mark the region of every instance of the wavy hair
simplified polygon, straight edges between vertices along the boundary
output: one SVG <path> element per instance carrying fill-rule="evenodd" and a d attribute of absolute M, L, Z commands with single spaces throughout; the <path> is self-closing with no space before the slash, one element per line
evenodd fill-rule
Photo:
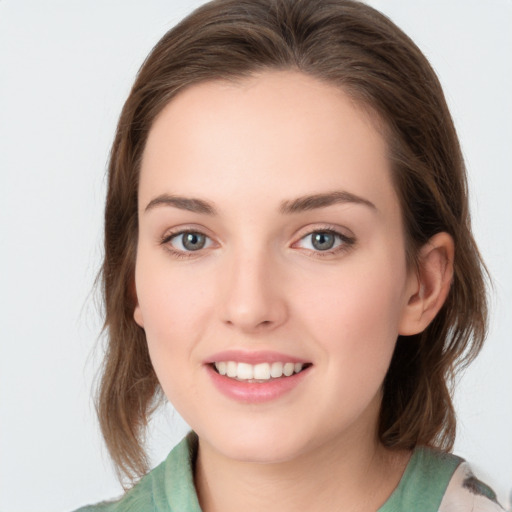
<path fill-rule="evenodd" d="M 241 79 L 262 71 L 294 69 L 344 90 L 354 101 L 377 116 L 384 129 L 406 233 L 406 249 L 409 264 L 414 265 L 418 249 L 439 231 L 452 235 L 455 245 L 453 282 L 447 300 L 433 322 L 421 334 L 399 338 L 384 384 L 379 424 L 379 438 L 388 447 L 409 449 L 420 443 L 450 450 L 454 440 L 456 423 L 450 390 L 456 370 L 476 357 L 485 338 L 487 314 L 485 269 L 471 232 L 465 168 L 455 129 L 438 78 L 417 45 L 386 17 L 366 4 L 350 0 L 213 0 L 195 11 L 162 37 L 143 64 L 121 113 L 110 157 L 105 215 L 105 250 L 101 278 L 105 310 L 106 351 L 97 398 L 97 411 L 103 435 L 119 475 L 134 481 L 149 470 L 143 445 L 148 418 L 163 396 L 150 361 L 144 331 L 134 322 L 134 273 L 138 233 L 137 196 L 141 157 L 154 119 L 180 90 L 213 79 Z"/>

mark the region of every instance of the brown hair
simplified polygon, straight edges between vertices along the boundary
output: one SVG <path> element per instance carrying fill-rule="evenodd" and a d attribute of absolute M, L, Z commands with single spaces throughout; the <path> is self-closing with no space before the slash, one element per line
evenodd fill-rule
<path fill-rule="evenodd" d="M 108 344 L 96 406 L 103 434 L 118 472 L 134 479 L 148 470 L 143 441 L 148 419 L 162 394 L 148 354 L 144 331 L 134 323 L 134 272 L 138 231 L 137 194 L 140 162 L 148 133 L 156 116 L 181 89 L 206 80 L 242 78 L 266 69 L 295 69 L 341 88 L 359 104 L 375 113 L 385 128 L 395 184 L 400 200 L 406 233 L 408 263 L 413 264 L 419 248 L 438 232 L 448 232 L 455 241 L 454 278 L 449 296 L 436 318 L 422 334 L 399 338 L 384 385 L 379 430 L 381 441 L 389 447 L 411 448 L 420 443 L 450 450 L 455 437 L 455 417 L 450 391 L 455 370 L 476 356 L 483 343 L 486 327 L 485 270 L 471 232 L 464 164 L 455 130 L 438 79 L 425 57 L 411 40 L 386 17 L 362 3 L 348 0 L 216 0 L 204 5 L 163 36 L 143 64 L 121 114 L 111 154 L 105 216 L 105 255 L 101 274 L 106 312 L 105 325 Z"/>

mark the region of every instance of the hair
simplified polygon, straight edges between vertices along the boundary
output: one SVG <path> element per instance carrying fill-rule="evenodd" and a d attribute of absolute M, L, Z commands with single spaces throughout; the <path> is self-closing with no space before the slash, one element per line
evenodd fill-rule
<path fill-rule="evenodd" d="M 180 91 L 199 83 L 216 79 L 239 80 L 267 70 L 296 70 L 340 88 L 362 107 L 371 111 L 383 126 L 388 145 L 394 183 L 403 215 L 408 265 L 417 265 L 418 250 L 436 233 L 447 232 L 453 237 L 455 248 L 453 281 L 448 297 L 437 316 L 421 334 L 399 338 L 384 384 L 378 431 L 382 444 L 392 448 L 410 449 L 420 443 L 449 451 L 453 446 L 456 422 L 451 396 L 454 375 L 477 355 L 485 337 L 487 320 L 486 271 L 471 232 L 465 167 L 454 126 L 437 76 L 415 43 L 386 17 L 366 4 L 350 0 L 215 0 L 203 5 L 164 35 L 142 65 L 121 114 L 110 157 L 105 215 L 105 252 L 101 275 L 105 311 L 106 351 L 97 398 L 97 411 L 103 435 L 119 477 L 128 477 L 132 482 L 148 471 L 148 460 L 143 447 L 148 420 L 163 396 L 150 360 L 144 331 L 134 321 L 135 294 L 134 275 L 138 234 L 137 199 L 140 165 L 147 137 L 157 115 Z"/>

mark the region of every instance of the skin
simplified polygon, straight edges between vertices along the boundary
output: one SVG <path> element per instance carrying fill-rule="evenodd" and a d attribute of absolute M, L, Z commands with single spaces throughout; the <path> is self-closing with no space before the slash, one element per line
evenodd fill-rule
<path fill-rule="evenodd" d="M 135 279 L 138 303 L 133 316 L 145 330 L 151 359 L 165 394 L 199 437 L 200 445 L 195 477 L 202 510 L 339 510 L 376 510 L 394 490 L 411 454 L 390 451 L 381 445 L 376 434 L 382 387 L 398 334 L 412 334 L 425 328 L 440 308 L 449 289 L 453 244 L 447 234 L 438 235 L 422 250 L 420 270 L 407 268 L 401 211 L 392 182 L 385 141 L 374 118 L 354 104 L 341 90 L 296 72 L 267 72 L 236 83 L 217 81 L 194 86 L 181 93 L 164 108 L 151 129 L 143 157 L 139 190 L 139 234 Z M 212 383 L 207 362 L 217 352 L 230 349 L 245 351 L 278 351 L 311 363 L 308 372 L 294 389 L 272 401 L 257 404 L 241 403 L 222 395 Z M 296 198 L 335 192 L 350 193 L 349 200 L 307 210 L 283 212 Z M 205 200 L 216 212 L 191 211 L 163 199 L 173 196 Z M 333 251 L 320 251 L 313 246 L 311 234 L 328 230 L 338 231 Z M 204 248 L 187 252 L 178 233 L 186 229 L 206 235 Z"/>

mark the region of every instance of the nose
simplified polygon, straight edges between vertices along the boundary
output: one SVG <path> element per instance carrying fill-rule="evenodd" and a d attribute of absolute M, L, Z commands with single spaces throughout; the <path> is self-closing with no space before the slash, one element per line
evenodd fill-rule
<path fill-rule="evenodd" d="M 247 333 L 253 333 L 273 330 L 285 322 L 288 315 L 288 310 L 285 298 L 285 277 L 281 271 L 277 262 L 272 260 L 271 256 L 262 252 L 258 254 L 245 254 L 241 256 L 235 256 L 227 265 L 228 267 L 220 277 L 224 291 L 222 299 L 222 321 L 227 325 Z"/>

